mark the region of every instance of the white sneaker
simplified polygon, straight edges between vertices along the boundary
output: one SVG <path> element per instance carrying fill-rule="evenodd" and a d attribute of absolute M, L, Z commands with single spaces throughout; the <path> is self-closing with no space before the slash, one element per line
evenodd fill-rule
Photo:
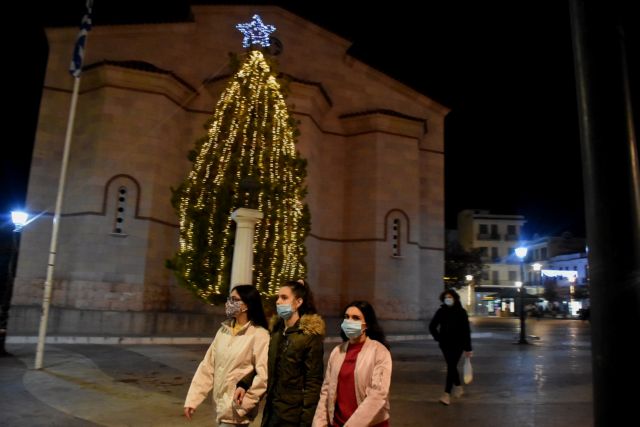
<path fill-rule="evenodd" d="M 464 393 L 464 391 L 463 386 L 456 386 L 454 389 L 452 394 L 454 398 L 461 398 Z"/>
<path fill-rule="evenodd" d="M 440 396 L 439 402 L 447 406 L 450 405 L 450 394 L 445 392 L 441 397 Z"/>

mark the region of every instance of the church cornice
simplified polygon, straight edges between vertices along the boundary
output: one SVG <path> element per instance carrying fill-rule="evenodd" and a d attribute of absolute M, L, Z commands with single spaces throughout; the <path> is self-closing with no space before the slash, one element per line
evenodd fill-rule
<path fill-rule="evenodd" d="M 85 66 L 83 71 L 86 71 L 107 65 L 117 67 L 148 72 L 170 76 L 193 92 L 197 92 L 197 90 L 185 80 L 173 72 L 171 71 L 160 68 L 153 64 L 145 61 L 137 60 L 122 60 L 124 61 L 109 60 L 105 59 Z"/>
<path fill-rule="evenodd" d="M 424 133 L 428 131 L 426 119 L 415 117 L 389 109 L 373 109 L 375 110 L 360 111 L 362 112 L 347 113 L 339 116 L 340 119 L 345 119 L 358 117 L 362 117 L 372 115 L 384 115 L 403 119 L 420 123 L 423 125 Z"/>
<path fill-rule="evenodd" d="M 345 113 L 337 117 L 341 120 L 343 129 L 351 136 L 358 136 L 373 133 L 382 133 L 415 139 L 419 143 L 428 132 L 426 119 L 419 118 L 388 109 L 371 109 L 373 110 L 359 111 L 349 113 Z"/>

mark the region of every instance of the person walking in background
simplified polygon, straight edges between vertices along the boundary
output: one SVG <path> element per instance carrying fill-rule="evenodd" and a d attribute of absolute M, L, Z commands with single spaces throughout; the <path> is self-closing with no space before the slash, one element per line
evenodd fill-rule
<path fill-rule="evenodd" d="M 329 357 L 326 372 L 313 422 L 314 427 L 370 426 L 381 427 L 388 427 L 390 412 L 389 393 L 392 370 L 392 360 L 383 330 L 379 325 L 373 308 L 367 301 L 353 301 L 344 310 L 340 334 L 344 342 L 334 348 Z"/>
<path fill-rule="evenodd" d="M 287 282 L 280 287 L 276 303 L 277 313 L 271 320 L 271 339 L 269 347 L 267 396 L 262 421 L 262 427 L 301 427 L 310 426 L 316 409 L 323 377 L 324 354 L 323 345 L 325 330 L 325 324 L 321 316 L 316 313 L 312 292 L 307 282 L 301 280 Z M 238 403 L 244 404 L 244 393 L 254 374 L 248 374 L 239 384 L 233 399 Z"/>
<path fill-rule="evenodd" d="M 251 285 L 239 285 L 233 288 L 225 305 L 226 314 L 228 318 L 219 329 L 204 358 L 201 362 L 192 380 L 184 405 L 184 414 L 190 421 L 196 409 L 204 400 L 210 391 L 213 390 L 213 398 L 216 408 L 218 426 L 233 426 L 248 425 L 257 415 L 259 402 L 266 390 L 267 381 L 268 348 L 270 339 L 267 327 L 268 327 L 259 292 Z M 234 404 L 233 397 L 237 382 L 252 371 L 254 376 L 240 405 Z"/>
<path fill-rule="evenodd" d="M 444 393 L 439 400 L 443 405 L 449 405 L 451 393 L 454 386 L 456 387 L 453 396 L 457 398 L 462 397 L 463 391 L 457 366 L 463 353 L 468 357 L 472 356 L 471 336 L 468 316 L 460 302 L 460 297 L 454 289 L 446 289 L 439 297 L 443 304 L 436 312 L 429 325 L 430 333 L 439 344 L 447 365 L 447 372 Z"/>

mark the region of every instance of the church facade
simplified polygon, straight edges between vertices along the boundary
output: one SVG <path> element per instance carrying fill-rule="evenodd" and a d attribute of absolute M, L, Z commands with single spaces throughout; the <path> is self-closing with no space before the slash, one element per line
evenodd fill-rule
<path fill-rule="evenodd" d="M 348 55 L 349 42 L 278 7 L 192 6 L 194 22 L 93 27 L 88 39 L 66 179 L 53 285 L 51 333 L 156 334 L 211 332 L 207 316 L 220 314 L 220 308 L 209 307 L 180 287 L 164 263 L 177 251 L 178 221 L 170 202 L 171 190 L 183 181 L 191 167 L 186 154 L 206 132 L 204 126 L 229 75 L 227 52 L 242 53 L 242 34 L 234 27 L 258 12 L 265 23 L 277 26 L 275 51 L 281 71 L 291 79 L 287 101 L 299 128 L 298 149 L 308 163 L 308 199 L 311 215 L 311 233 L 306 241 L 308 276 L 320 313 L 329 317 L 338 316 L 343 306 L 354 299 L 369 300 L 384 321 L 419 326 L 435 311 L 442 286 L 444 263 L 444 120 L 449 109 Z M 33 214 L 45 213 L 23 230 L 13 300 L 10 330 L 33 331 L 39 319 L 53 214 L 73 82 L 68 72 L 69 55 L 77 33 L 77 28 L 47 29 L 50 49 L 30 176 L 26 208 Z"/>

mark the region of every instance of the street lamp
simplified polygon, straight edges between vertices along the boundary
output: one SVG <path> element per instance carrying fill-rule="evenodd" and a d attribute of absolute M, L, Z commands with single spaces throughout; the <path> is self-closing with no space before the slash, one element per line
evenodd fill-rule
<path fill-rule="evenodd" d="M 569 292 L 569 312 L 572 317 L 574 314 L 574 306 L 575 302 L 574 301 L 575 289 L 577 278 L 578 277 L 574 275 L 569 278 L 570 285 Z"/>
<path fill-rule="evenodd" d="M 536 293 L 539 297 L 540 293 L 541 276 L 541 272 L 542 264 L 539 263 L 535 263 L 531 265 L 535 273 L 536 279 Z"/>
<path fill-rule="evenodd" d="M 465 275 L 465 279 L 467 283 L 467 310 L 469 314 L 475 314 L 475 298 L 472 298 L 472 295 L 475 296 L 475 293 L 473 287 L 473 276 L 469 274 Z"/>
<path fill-rule="evenodd" d="M 18 246 L 19 234 L 22 229 L 28 222 L 28 213 L 17 211 L 11 211 L 11 217 L 14 227 L 12 234 L 12 246 L 11 246 L 6 278 L 1 289 L 0 296 L 0 356 L 11 356 L 6 350 L 5 345 L 8 323 L 9 313 L 14 282 L 17 257 L 18 253 Z"/>
<path fill-rule="evenodd" d="M 14 224 L 14 232 L 18 232 L 21 231 L 24 226 L 28 223 L 29 215 L 27 212 L 19 211 L 12 211 L 11 214 L 12 223 Z"/>
<path fill-rule="evenodd" d="M 525 281 L 524 274 L 524 260 L 526 256 L 528 251 L 526 247 L 521 246 L 515 249 L 516 256 L 520 259 L 520 273 L 521 279 L 520 286 L 516 284 L 520 298 L 520 306 L 519 310 L 520 318 L 520 336 L 518 344 L 529 344 L 526 338 L 525 322 L 524 311 L 524 300 L 523 296 L 524 282 Z"/>

